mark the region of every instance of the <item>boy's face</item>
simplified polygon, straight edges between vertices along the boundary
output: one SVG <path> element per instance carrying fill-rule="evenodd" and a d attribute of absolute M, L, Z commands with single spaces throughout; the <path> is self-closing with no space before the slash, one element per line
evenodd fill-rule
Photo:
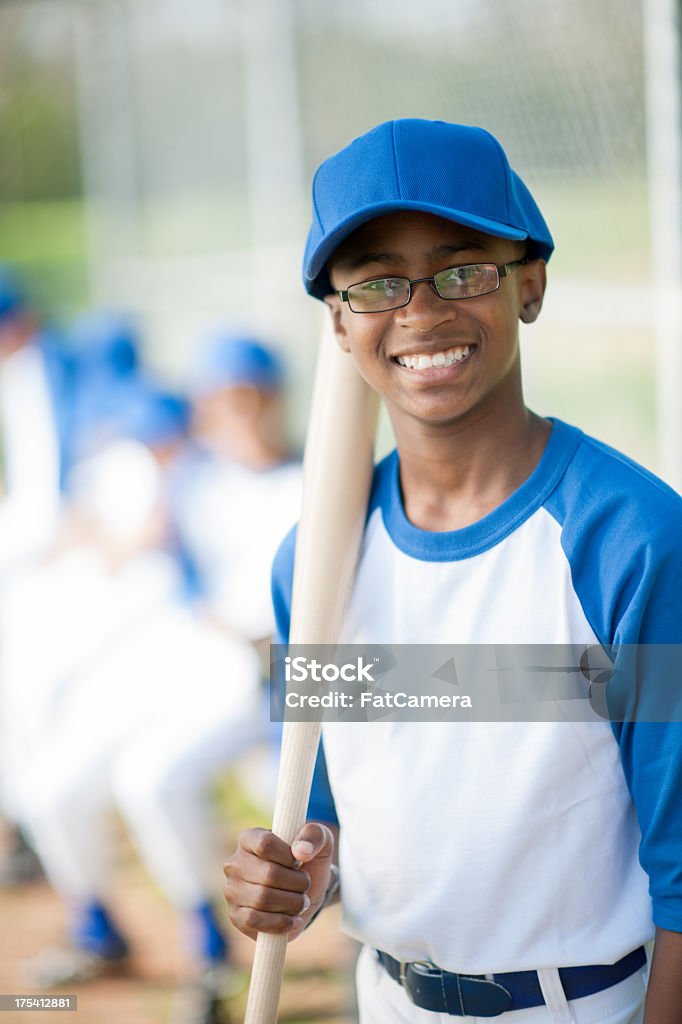
<path fill-rule="evenodd" d="M 255 441 L 262 441 L 264 436 L 282 437 L 280 419 L 282 411 L 280 393 L 265 391 L 249 385 L 225 387 L 208 394 L 197 400 L 194 409 L 193 434 L 210 447 L 226 456 L 235 456 Z"/>
<path fill-rule="evenodd" d="M 435 424 L 450 422 L 481 413 L 501 403 L 522 403 L 519 362 L 518 321 L 533 322 L 540 311 L 545 284 L 545 263 L 534 259 L 501 280 L 498 291 L 467 299 L 443 300 L 427 282 L 414 286 L 408 306 L 380 313 L 355 313 L 336 295 L 326 299 L 332 308 L 337 339 L 344 350 L 352 354 L 365 381 L 383 396 L 393 417 L 406 416 Z M 371 221 L 354 232 L 336 251 L 328 267 L 334 288 L 340 290 L 369 279 L 392 276 L 423 279 L 452 266 L 479 263 L 505 264 L 523 257 L 525 244 L 490 236 L 428 214 L 407 211 L 390 214 Z M 448 363 L 454 354 L 457 363 L 420 369 L 402 365 L 397 359 L 445 353 Z"/>

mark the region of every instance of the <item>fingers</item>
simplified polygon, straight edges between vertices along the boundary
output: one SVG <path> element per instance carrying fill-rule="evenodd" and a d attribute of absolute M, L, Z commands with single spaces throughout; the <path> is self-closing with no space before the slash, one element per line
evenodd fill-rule
<path fill-rule="evenodd" d="M 288 845 L 268 830 L 260 829 L 252 829 L 240 834 L 237 852 L 223 867 L 226 877 L 274 889 L 288 890 L 294 893 L 304 893 L 310 886 L 310 877 L 308 873 L 299 869 Z"/>
<path fill-rule="evenodd" d="M 289 868 L 294 867 L 295 859 L 288 844 L 283 841 L 271 831 L 261 828 L 244 830 L 239 837 L 239 847 L 261 859 L 274 862 Z"/>
<path fill-rule="evenodd" d="M 294 917 L 305 913 L 310 906 L 310 899 L 307 893 L 295 893 L 277 889 L 271 889 L 261 886 L 242 883 L 239 888 L 239 897 L 242 902 L 242 907 L 271 914 Z M 225 895 L 229 902 L 233 891 L 231 882 L 229 878 L 224 888 Z"/>
<path fill-rule="evenodd" d="M 230 920 L 242 932 L 253 939 L 259 931 L 274 933 L 289 933 L 290 937 L 296 937 L 304 928 L 303 916 L 310 909 L 310 899 L 307 892 L 311 885 L 310 875 L 298 867 L 288 845 L 265 829 L 250 829 L 240 835 L 237 850 L 224 866 L 225 879 L 224 895 L 228 904 Z"/>
<path fill-rule="evenodd" d="M 230 904 L 229 916 L 231 921 L 242 933 L 255 940 L 259 932 L 278 934 L 293 933 L 290 937 L 296 937 L 303 929 L 306 922 L 299 916 L 292 916 L 280 914 L 273 914 L 246 907 L 241 907 L 233 909 Z"/>
<path fill-rule="evenodd" d="M 254 939 L 259 931 L 277 934 L 292 932 L 299 934 L 303 929 L 305 923 L 302 915 L 306 913 L 310 906 L 310 900 L 307 894 L 294 893 L 243 883 L 239 886 L 238 903 L 233 900 L 233 888 L 229 878 L 224 888 L 224 894 L 228 903 L 230 920 L 241 931 Z"/>
<path fill-rule="evenodd" d="M 326 824 L 311 822 L 305 825 L 298 834 L 291 846 L 292 855 L 300 862 L 307 863 L 317 857 L 331 857 L 334 849 L 334 836 L 331 830 Z"/>

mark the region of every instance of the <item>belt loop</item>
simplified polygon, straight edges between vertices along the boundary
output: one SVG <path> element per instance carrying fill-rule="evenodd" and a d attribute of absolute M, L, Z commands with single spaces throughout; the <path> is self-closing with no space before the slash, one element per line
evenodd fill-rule
<path fill-rule="evenodd" d="M 461 983 L 459 974 L 457 974 L 457 987 L 459 1002 L 460 1004 L 459 1009 L 459 1013 L 464 1017 L 466 1012 L 465 1010 L 461 987 Z"/>
<path fill-rule="evenodd" d="M 545 1001 L 551 1024 L 576 1024 L 576 1019 L 567 999 L 561 981 L 558 968 L 546 968 L 537 970 L 539 984 Z"/>

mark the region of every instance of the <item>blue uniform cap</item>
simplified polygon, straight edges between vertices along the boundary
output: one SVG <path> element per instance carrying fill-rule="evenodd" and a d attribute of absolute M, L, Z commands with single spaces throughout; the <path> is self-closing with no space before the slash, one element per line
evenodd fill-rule
<path fill-rule="evenodd" d="M 93 373 L 110 377 L 125 376 L 134 372 L 138 365 L 138 339 L 136 330 L 131 320 L 123 314 L 103 311 L 98 311 L 86 314 L 77 320 L 71 331 L 73 341 L 77 349 L 79 369 L 89 374 Z"/>
<path fill-rule="evenodd" d="M 248 386 L 264 391 L 277 391 L 283 384 L 283 367 L 280 358 L 270 349 L 254 338 L 239 335 L 219 334 L 210 339 L 201 353 L 195 368 L 193 384 L 193 390 L 200 395 L 231 387 Z"/>
<path fill-rule="evenodd" d="M 14 273 L 9 266 L 0 265 L 0 322 L 25 308 L 26 303 L 26 299 L 22 289 Z"/>
<path fill-rule="evenodd" d="M 350 234 L 367 221 L 392 212 L 407 210 L 427 212 L 494 236 L 528 242 L 527 256 L 549 259 L 554 247 L 552 236 L 535 201 L 519 176 L 513 171 L 499 142 L 483 128 L 421 119 L 400 119 L 378 125 L 320 165 L 313 182 L 313 220 L 305 249 L 303 275 L 306 291 L 320 299 L 333 291 L 325 266 L 336 249 Z"/>
<path fill-rule="evenodd" d="M 145 382 L 139 386 L 120 419 L 117 434 L 128 437 L 148 446 L 163 444 L 186 436 L 189 430 L 191 412 L 189 403 L 184 397 L 161 389 Z"/>

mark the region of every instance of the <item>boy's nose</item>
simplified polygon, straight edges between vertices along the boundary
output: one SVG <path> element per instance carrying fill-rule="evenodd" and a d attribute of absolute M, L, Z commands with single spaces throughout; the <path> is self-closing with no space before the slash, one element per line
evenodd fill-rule
<path fill-rule="evenodd" d="M 417 327 L 421 330 L 427 330 L 440 323 L 457 319 L 457 302 L 452 300 L 445 300 L 440 297 L 433 281 L 419 281 L 411 286 L 411 298 L 409 303 L 397 310 L 398 320 L 405 326 L 412 326 Z"/>

